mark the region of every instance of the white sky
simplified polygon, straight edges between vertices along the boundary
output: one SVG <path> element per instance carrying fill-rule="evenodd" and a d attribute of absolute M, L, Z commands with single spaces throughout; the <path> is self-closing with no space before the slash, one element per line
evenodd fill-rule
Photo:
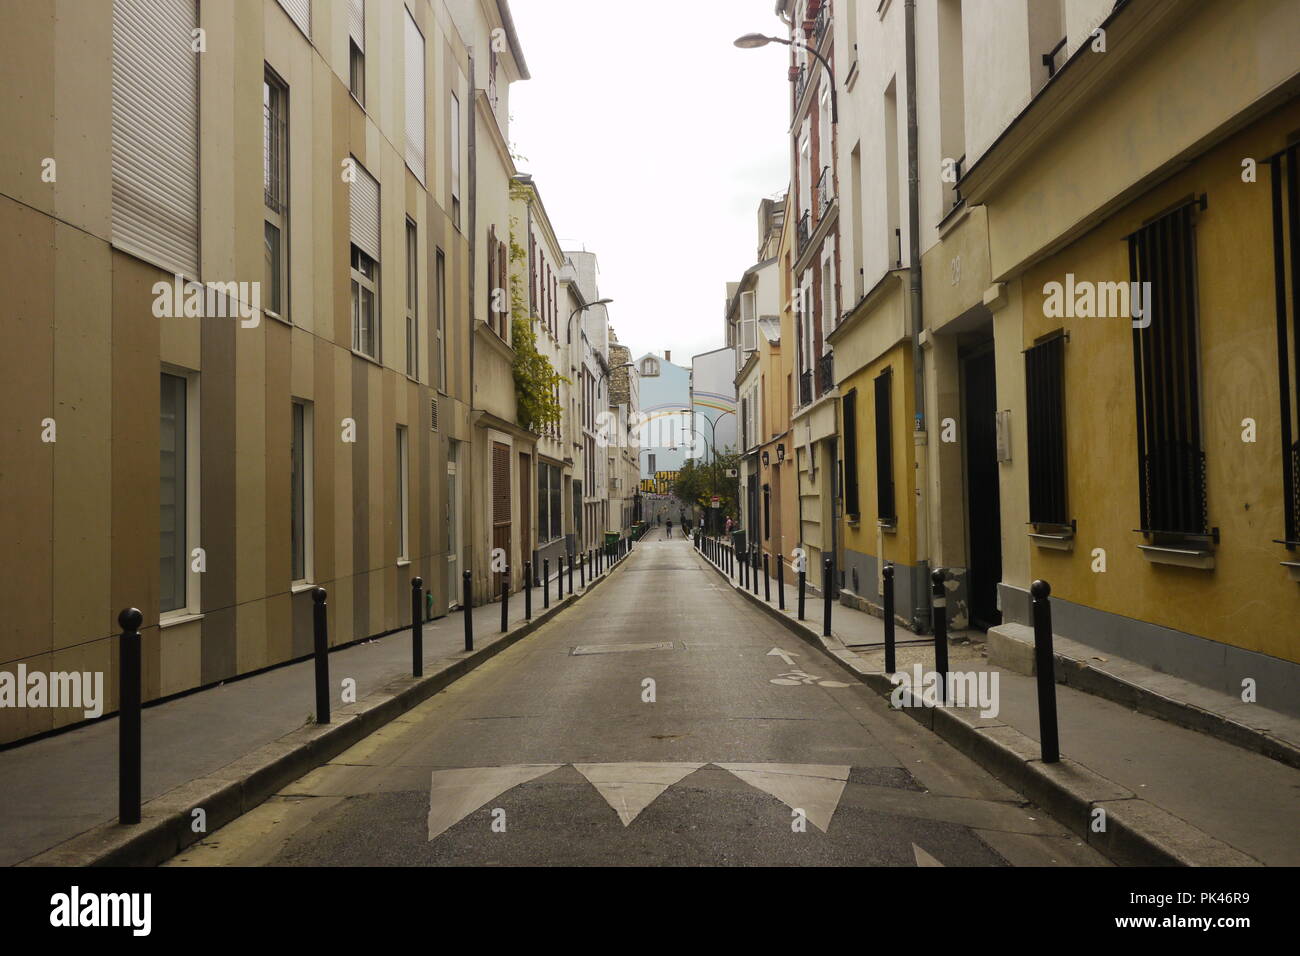
<path fill-rule="evenodd" d="M 533 174 L 556 232 L 565 248 L 584 248 L 598 255 L 601 295 L 615 299 L 609 314 L 620 341 L 636 356 L 671 349 L 675 363 L 689 366 L 689 356 L 724 345 L 723 311 L 727 281 L 737 281 L 757 253 L 757 207 L 761 198 L 784 191 L 788 180 L 788 48 L 774 44 L 754 51 L 734 48 L 733 39 L 748 32 L 784 35 L 773 0 L 701 0 L 664 7 L 639 0 L 510 0 L 531 80 L 511 86 L 511 146 L 523 156 L 518 169 Z"/>

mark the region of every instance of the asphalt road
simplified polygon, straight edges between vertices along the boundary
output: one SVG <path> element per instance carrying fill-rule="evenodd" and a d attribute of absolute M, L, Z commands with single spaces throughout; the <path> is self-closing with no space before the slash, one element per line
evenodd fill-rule
<path fill-rule="evenodd" d="M 1105 865 L 1106 861 L 1046 815 L 871 691 L 726 588 L 681 538 L 667 543 L 656 533 L 587 599 L 421 705 L 182 854 L 169 865 L 884 865 L 916 866 Z"/>

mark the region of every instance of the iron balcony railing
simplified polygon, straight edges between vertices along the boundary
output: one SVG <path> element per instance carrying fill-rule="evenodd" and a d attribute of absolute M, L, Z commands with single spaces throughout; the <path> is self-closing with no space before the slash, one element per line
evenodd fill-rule
<path fill-rule="evenodd" d="M 829 0 L 823 0 L 814 21 L 813 36 L 813 45 L 819 48 L 826 33 L 831 20 Z"/>
<path fill-rule="evenodd" d="M 1058 43 L 1047 53 L 1042 55 L 1042 62 L 1047 69 L 1049 79 L 1053 77 L 1059 70 L 1064 63 L 1065 56 L 1064 55 L 1068 37 L 1062 37 Z"/>
<path fill-rule="evenodd" d="M 819 222 L 830 206 L 834 197 L 832 191 L 832 178 L 830 174 L 830 165 L 823 168 L 817 184 L 818 212 Z"/>
<path fill-rule="evenodd" d="M 811 404 L 813 396 L 813 372 L 810 370 L 801 372 L 799 380 L 799 390 L 800 406 L 805 406 Z"/>
<path fill-rule="evenodd" d="M 798 250 L 801 255 L 811 237 L 810 224 L 811 210 L 805 210 L 798 221 L 797 230 Z"/>
<path fill-rule="evenodd" d="M 955 181 L 953 184 L 953 197 L 952 208 L 955 208 L 962 203 L 963 199 L 961 192 L 961 181 L 964 174 L 964 168 L 966 160 L 965 154 L 964 154 L 956 160 L 954 166 Z"/>
<path fill-rule="evenodd" d="M 817 366 L 818 394 L 823 395 L 829 392 L 834 386 L 833 359 L 833 353 L 828 352 L 819 358 Z"/>
<path fill-rule="evenodd" d="M 811 71 L 805 66 L 799 66 L 794 88 L 794 105 L 796 109 L 803 98 L 804 93 L 810 80 Z"/>

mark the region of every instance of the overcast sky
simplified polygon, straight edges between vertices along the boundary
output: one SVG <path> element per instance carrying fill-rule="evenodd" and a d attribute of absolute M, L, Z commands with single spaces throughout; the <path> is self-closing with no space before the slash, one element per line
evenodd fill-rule
<path fill-rule="evenodd" d="M 783 35 L 773 0 L 706 0 L 666 8 L 634 0 L 510 0 L 531 79 L 511 89 L 511 137 L 521 171 L 533 173 L 556 232 L 566 248 L 584 248 L 598 256 L 601 294 L 616 300 L 609 312 L 618 337 L 635 355 L 672 350 L 674 362 L 689 366 L 689 356 L 724 345 L 723 312 L 727 281 L 737 281 L 757 253 L 757 205 L 762 198 L 785 191 L 788 178 L 788 111 L 787 48 L 774 44 L 758 50 L 737 50 L 733 39 L 749 31 Z"/>

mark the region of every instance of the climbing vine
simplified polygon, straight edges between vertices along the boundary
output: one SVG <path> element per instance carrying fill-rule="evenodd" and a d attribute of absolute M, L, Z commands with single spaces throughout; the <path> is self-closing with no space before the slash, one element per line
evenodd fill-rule
<path fill-rule="evenodd" d="M 558 385 L 570 381 L 556 371 L 549 358 L 540 352 L 537 346 L 536 324 L 529 312 L 527 294 L 521 277 L 513 274 L 513 268 L 510 281 L 512 327 L 511 333 L 515 356 L 512 369 L 517 401 L 517 424 L 529 431 L 539 434 L 560 425 L 563 409 L 558 393 Z M 509 255 L 511 265 L 526 259 L 527 253 L 514 234 L 519 220 L 512 216 Z"/>

